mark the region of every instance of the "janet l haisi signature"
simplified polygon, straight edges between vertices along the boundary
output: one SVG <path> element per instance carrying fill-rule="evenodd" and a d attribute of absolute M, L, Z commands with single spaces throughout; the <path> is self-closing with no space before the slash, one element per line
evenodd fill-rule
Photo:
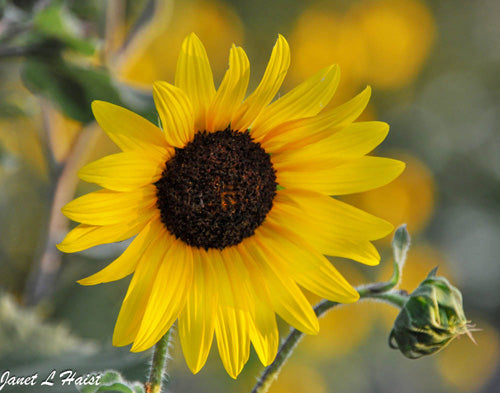
<path fill-rule="evenodd" d="M 79 375 L 73 370 L 66 370 L 59 372 L 52 370 L 49 374 L 39 378 L 39 374 L 36 372 L 30 375 L 18 376 L 12 374 L 8 369 L 0 375 L 0 392 L 7 386 L 52 386 L 57 385 L 63 386 L 72 385 L 77 386 L 92 385 L 96 386 L 100 384 L 101 374 L 98 373 L 94 373 Z"/>

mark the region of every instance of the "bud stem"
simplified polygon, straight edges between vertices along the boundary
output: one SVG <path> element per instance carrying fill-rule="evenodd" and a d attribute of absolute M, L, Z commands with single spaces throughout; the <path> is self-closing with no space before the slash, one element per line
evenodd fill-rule
<path fill-rule="evenodd" d="M 304 334 L 299 330 L 292 328 L 289 334 L 280 347 L 273 363 L 264 370 L 251 392 L 252 393 L 267 393 L 273 381 L 277 378 L 282 367 L 297 345 L 300 341 Z M 362 286 L 356 288 L 360 296 L 360 300 L 365 299 L 379 299 L 399 308 L 406 304 L 407 296 L 404 291 L 391 290 L 397 282 L 399 275 L 399 269 L 395 266 L 394 270 L 398 272 L 393 274 L 393 278 L 396 274 L 396 283 L 392 284 L 393 280 L 383 283 L 376 282 Z M 340 304 L 329 300 L 321 300 L 314 308 L 315 314 L 319 317 L 331 309 Z"/>
<path fill-rule="evenodd" d="M 375 299 L 381 300 L 385 302 L 401 309 L 406 303 L 408 299 L 408 295 L 401 291 L 389 291 L 391 292 L 387 292 L 378 294 L 371 294 L 370 298 Z"/>

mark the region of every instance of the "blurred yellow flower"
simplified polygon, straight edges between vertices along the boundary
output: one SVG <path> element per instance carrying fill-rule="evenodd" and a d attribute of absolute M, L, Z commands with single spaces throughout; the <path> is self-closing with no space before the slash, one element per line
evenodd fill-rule
<path fill-rule="evenodd" d="M 323 67 L 333 63 L 338 63 L 342 71 L 342 79 L 335 99 L 342 100 L 351 95 L 357 90 L 363 77 L 364 49 L 362 38 L 356 31 L 355 26 L 345 19 L 343 14 L 318 8 L 313 6 L 305 11 L 298 19 L 291 35 L 290 42 L 293 56 L 288 83 L 294 84 L 308 76 L 318 67 Z"/>
<path fill-rule="evenodd" d="M 407 163 L 406 170 L 398 179 L 387 185 L 371 191 L 361 194 L 351 195 L 345 198 L 346 201 L 385 219 L 395 225 L 407 223 L 410 234 L 415 235 L 424 229 L 432 215 L 436 197 L 436 189 L 432 173 L 423 162 L 408 153 L 400 151 L 393 151 L 390 155 L 396 157 Z M 384 241 L 390 241 L 389 236 Z"/>
<path fill-rule="evenodd" d="M 65 161 L 71 151 L 71 149 L 79 132 L 81 131 L 82 127 L 81 123 L 65 116 L 48 103 L 44 105 L 44 114 L 48 131 L 49 141 L 50 147 L 55 160 L 60 163 Z"/>
<path fill-rule="evenodd" d="M 150 89 L 152 83 L 157 80 L 172 80 L 174 76 L 176 65 L 175 59 L 184 37 L 193 31 L 203 40 L 207 51 L 212 60 L 211 64 L 216 77 L 221 75 L 227 66 L 227 52 L 233 42 L 242 43 L 243 39 L 243 28 L 240 19 L 228 4 L 215 1 L 177 1 L 171 2 L 159 1 L 152 20 L 141 30 L 137 33 L 117 60 L 115 67 L 117 77 L 125 82 L 137 85 L 145 89 Z"/>
<path fill-rule="evenodd" d="M 9 155 L 19 160 L 26 162 L 28 168 L 32 169 L 34 173 L 40 175 L 43 180 L 47 180 L 48 176 L 48 170 L 47 163 L 43 148 L 39 134 L 42 124 L 40 116 L 29 118 L 22 117 L 8 118 L 4 118 L 0 120 L 0 152 L 6 151 L 5 158 Z M 6 170 L 9 166 L 1 165 L 0 170 Z"/>
<path fill-rule="evenodd" d="M 358 32 L 362 35 L 365 47 L 365 60 L 364 79 L 375 87 L 384 88 L 394 88 L 406 85 L 412 81 L 419 73 L 428 56 L 434 40 L 435 30 L 434 20 L 430 12 L 423 2 L 416 0 L 368 0 L 361 3 L 351 10 L 350 20 L 356 20 Z"/>
<path fill-rule="evenodd" d="M 498 368 L 500 359 L 500 339 L 498 331 L 492 326 L 486 322 L 482 321 L 479 322 L 475 321 L 480 330 L 473 333 L 477 344 L 476 345 L 464 335 L 454 340 L 452 344 L 444 351 L 438 354 L 436 358 L 438 371 L 453 391 L 466 392 L 474 392 L 479 391 L 484 384 L 490 379 Z"/>
<path fill-rule="evenodd" d="M 343 83 L 340 87 L 340 95 L 350 94 L 362 84 L 368 83 L 378 88 L 394 88 L 403 86 L 411 82 L 419 73 L 429 54 L 435 35 L 434 19 L 426 6 L 418 0 L 364 0 L 350 7 L 345 12 L 328 10 L 314 6 L 308 9 L 299 17 L 291 36 L 291 47 L 297 54 L 291 77 L 301 79 L 311 72 L 311 68 L 334 62 L 340 64 L 343 70 L 347 70 L 343 76 Z"/>

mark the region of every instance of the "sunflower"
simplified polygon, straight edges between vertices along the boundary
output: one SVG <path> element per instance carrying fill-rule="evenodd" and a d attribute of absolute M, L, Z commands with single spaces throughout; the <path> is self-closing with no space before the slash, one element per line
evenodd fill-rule
<path fill-rule="evenodd" d="M 245 99 L 249 76 L 249 61 L 243 49 L 232 45 L 228 69 L 219 87 L 215 89 L 209 61 L 202 43 L 194 33 L 183 41 L 174 84 L 154 82 L 153 94 L 161 126 L 156 126 L 132 112 L 110 103 L 94 101 L 92 107 L 97 122 L 122 151 L 86 165 L 79 172 L 80 178 L 104 188 L 73 200 L 63 208 L 63 214 L 79 223 L 57 247 L 64 252 L 76 252 L 101 244 L 121 241 L 136 236 L 123 254 L 98 273 L 78 281 L 85 286 L 118 280 L 133 274 L 115 326 L 112 344 L 119 346 L 132 345 L 131 351 L 144 351 L 158 342 L 176 320 L 185 360 L 193 373 L 199 372 L 206 361 L 215 334 L 221 359 L 229 375 L 235 379 L 250 356 L 250 341 L 262 363 L 268 366 L 276 356 L 279 339 L 276 314 L 293 326 L 308 334 L 318 334 L 318 318 L 300 288 L 306 289 L 324 298 L 343 303 L 355 302 L 360 297 L 324 255 L 345 257 L 370 265 L 379 263 L 379 255 L 370 241 L 391 233 L 392 225 L 329 196 L 360 192 L 384 185 L 400 174 L 404 167 L 402 162 L 386 158 L 367 156 L 387 135 L 389 125 L 379 122 L 353 123 L 366 106 L 370 93 L 369 87 L 350 101 L 332 110 L 322 111 L 334 94 L 340 78 L 338 66 L 328 66 L 272 103 L 289 68 L 290 56 L 287 40 L 279 36 L 262 79 L 256 90 Z"/>

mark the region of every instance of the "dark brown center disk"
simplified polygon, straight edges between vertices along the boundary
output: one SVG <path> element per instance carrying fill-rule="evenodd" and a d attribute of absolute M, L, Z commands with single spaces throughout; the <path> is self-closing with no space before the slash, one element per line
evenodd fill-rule
<path fill-rule="evenodd" d="M 165 169 L 160 180 L 156 183 L 158 204 L 162 221 L 170 232 L 190 246 L 208 249 L 213 248 L 220 249 L 238 244 L 244 239 L 253 235 L 256 228 L 261 225 L 272 206 L 277 186 L 275 173 L 269 156 L 259 144 L 253 141 L 248 132 L 237 132 L 227 129 L 211 133 L 201 132 L 196 134 L 193 140 L 182 149 L 176 148 L 174 156 L 167 161 Z"/>

